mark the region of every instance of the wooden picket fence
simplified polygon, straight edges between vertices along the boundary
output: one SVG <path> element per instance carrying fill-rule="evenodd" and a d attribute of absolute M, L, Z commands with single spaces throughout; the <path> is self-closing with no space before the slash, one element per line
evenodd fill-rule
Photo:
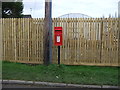
<path fill-rule="evenodd" d="M 119 37 L 118 18 L 68 18 L 54 18 L 53 21 L 53 33 L 54 31 L 54 27 L 57 26 L 62 26 L 63 28 L 63 46 L 61 46 L 61 64 L 72 65 L 90 65 L 111 66 L 119 66 L 118 63 L 119 43 L 118 45 Z M 26 63 L 43 64 L 43 45 L 44 19 L 40 18 L 39 19 L 27 18 L 11 18 L 7 19 L 4 18 L 0 19 L 0 20 L 2 24 L 0 28 L 2 28 L 2 33 L 0 33 L 0 35 L 2 35 L 3 56 L 3 60 L 15 62 Z M 57 47 L 53 45 L 52 56 L 53 54 L 53 63 L 57 63 Z M 53 39 L 54 37 L 54 32 L 53 34 Z"/>

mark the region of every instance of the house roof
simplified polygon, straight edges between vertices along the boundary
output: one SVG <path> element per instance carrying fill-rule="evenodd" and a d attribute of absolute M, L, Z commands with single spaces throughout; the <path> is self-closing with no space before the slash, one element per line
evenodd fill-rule
<path fill-rule="evenodd" d="M 32 18 L 32 16 L 30 15 L 23 15 L 23 18 Z"/>

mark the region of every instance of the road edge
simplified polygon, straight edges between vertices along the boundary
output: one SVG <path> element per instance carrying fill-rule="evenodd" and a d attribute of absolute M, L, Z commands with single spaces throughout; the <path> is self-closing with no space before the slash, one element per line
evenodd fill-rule
<path fill-rule="evenodd" d="M 107 88 L 120 89 L 120 87 L 119 86 L 115 86 L 103 85 L 85 85 L 73 84 L 59 83 L 45 82 L 31 81 L 17 80 L 1 80 L 2 84 L 26 84 L 31 85 L 29 84 L 34 85 L 43 85 L 57 87 L 71 87 L 84 88 Z"/>

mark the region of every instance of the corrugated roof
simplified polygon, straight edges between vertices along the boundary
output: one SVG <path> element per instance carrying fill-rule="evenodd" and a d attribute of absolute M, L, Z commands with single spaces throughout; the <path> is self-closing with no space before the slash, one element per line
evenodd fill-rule
<path fill-rule="evenodd" d="M 69 13 L 64 15 L 63 15 L 58 18 L 90 18 L 92 17 L 81 13 Z"/>

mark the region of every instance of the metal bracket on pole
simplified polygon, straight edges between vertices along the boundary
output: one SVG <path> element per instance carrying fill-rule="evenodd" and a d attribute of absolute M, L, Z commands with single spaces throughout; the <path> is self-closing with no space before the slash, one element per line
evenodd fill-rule
<path fill-rule="evenodd" d="M 45 2 L 52 2 L 52 0 L 45 0 Z"/>

